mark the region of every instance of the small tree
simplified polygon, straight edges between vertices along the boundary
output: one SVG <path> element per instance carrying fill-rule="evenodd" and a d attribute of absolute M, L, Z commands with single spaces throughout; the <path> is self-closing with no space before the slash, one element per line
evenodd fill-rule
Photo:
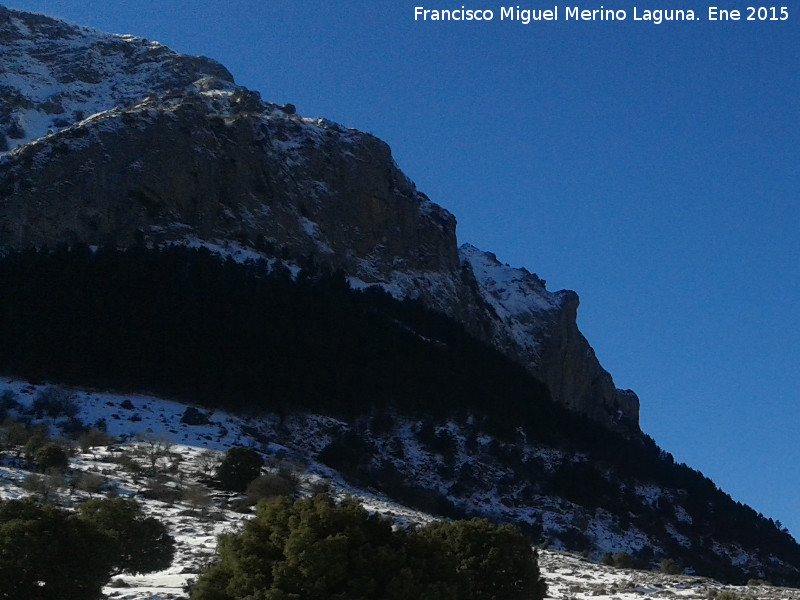
<path fill-rule="evenodd" d="M 210 473 L 215 473 L 219 467 L 222 459 L 221 453 L 216 451 L 207 449 L 202 451 L 197 458 L 196 464 L 201 475 L 207 475 Z"/>
<path fill-rule="evenodd" d="M 95 528 L 75 515 L 52 506 L 40 505 L 30 500 L 9 500 L 0 503 L 0 598 L 35 600 L 96 600 L 102 597 L 102 586 L 110 577 L 112 557 L 108 554 L 107 538 Z"/>
<path fill-rule="evenodd" d="M 297 487 L 297 483 L 290 475 L 281 473 L 277 474 L 268 474 L 260 475 L 249 483 L 246 489 L 247 503 L 253 505 L 263 500 L 278 497 L 291 497 L 294 493 Z"/>
<path fill-rule="evenodd" d="M 209 490 L 205 485 L 199 484 L 190 484 L 182 489 L 182 494 L 183 500 L 189 504 L 192 508 L 193 512 L 195 512 L 199 509 L 203 515 L 211 504 L 212 500 Z"/>
<path fill-rule="evenodd" d="M 223 489 L 239 492 L 244 492 L 248 484 L 259 475 L 264 462 L 260 454 L 252 448 L 240 447 L 233 447 L 227 451 L 217 470 L 217 477 Z"/>
<path fill-rule="evenodd" d="M 139 449 L 149 464 L 150 473 L 154 474 L 158 472 L 158 464 L 161 459 L 169 459 L 174 443 L 163 437 L 158 437 L 151 435 L 147 435 L 142 438 L 143 443 Z"/>
<path fill-rule="evenodd" d="M 61 417 L 75 417 L 79 411 L 79 407 L 68 391 L 56 386 L 50 386 L 40 391 L 34 400 L 32 407 L 33 412 L 39 417 L 47 416 L 52 418 Z"/>
<path fill-rule="evenodd" d="M 69 464 L 69 458 L 66 452 L 58 443 L 50 442 L 37 449 L 34 454 L 34 459 L 40 471 L 44 472 L 52 470 L 63 473 L 67 468 Z"/>
<path fill-rule="evenodd" d="M 683 570 L 679 563 L 675 560 L 671 558 L 666 558 L 661 561 L 660 569 L 662 574 L 672 575 L 676 575 L 681 574 Z"/>
<path fill-rule="evenodd" d="M 628 569 L 633 568 L 633 561 L 631 555 L 624 551 L 619 551 L 614 555 L 613 559 L 615 567 L 620 568 L 624 568 Z"/>
<path fill-rule="evenodd" d="M 175 550 L 175 542 L 165 526 L 155 518 L 146 517 L 138 503 L 132 499 L 118 498 L 114 499 L 91 500 L 81 505 L 78 510 L 82 519 L 91 524 L 109 539 L 110 551 L 114 558 L 112 562 L 112 572 L 116 574 L 124 572 L 133 574 L 144 573 L 165 569 L 171 565 Z"/>
<path fill-rule="evenodd" d="M 92 451 L 94 447 L 107 446 L 114 442 L 114 438 L 106 433 L 105 431 L 95 428 L 84 431 L 78 438 L 78 443 L 82 452 L 87 453 Z"/>
<path fill-rule="evenodd" d="M 394 531 L 390 520 L 368 512 L 356 501 L 348 499 L 337 505 L 328 495 L 293 502 L 286 498 L 260 504 L 255 518 L 246 522 L 241 533 L 221 536 L 218 548 L 219 560 L 202 575 L 191 591 L 192 600 L 236 600 L 242 598 L 281 600 L 296 598 L 363 600 L 407 600 L 411 598 L 430 600 L 542 600 L 546 588 L 540 577 L 535 553 L 519 532 L 510 527 L 496 527 L 485 521 L 445 523 L 427 527 L 419 533 L 404 530 Z"/>
<path fill-rule="evenodd" d="M 518 530 L 509 526 L 498 527 L 483 518 L 468 521 L 436 522 L 420 531 L 420 537 L 433 545 L 434 551 L 452 565 L 459 600 L 481 600 L 493 598 L 507 600 L 541 600 L 545 595 L 547 587 L 540 574 L 536 552 Z"/>

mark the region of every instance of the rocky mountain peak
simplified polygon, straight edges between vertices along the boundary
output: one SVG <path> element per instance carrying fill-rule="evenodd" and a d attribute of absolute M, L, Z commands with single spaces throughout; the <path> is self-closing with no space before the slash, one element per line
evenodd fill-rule
<path fill-rule="evenodd" d="M 495 256 L 468 245 L 458 248 L 455 217 L 423 195 L 394 162 L 389 146 L 375 137 L 325 120 L 301 117 L 292 106 L 281 107 L 262 101 L 258 93 L 237 86 L 226 69 L 209 58 L 183 56 L 159 44 L 130 36 L 107 35 L 45 17 L 5 9 L 0 15 L 0 64 L 4 70 L 0 95 L 0 142 L 13 149 L 0 153 L 0 248 L 21 248 L 65 243 L 108 244 L 123 247 L 142 242 L 155 246 L 166 243 L 233 245 L 290 263 L 330 271 L 343 269 L 353 287 L 380 286 L 399 298 L 414 298 L 462 323 L 470 333 L 506 354 L 548 385 L 555 400 L 618 431 L 638 435 L 638 398 L 618 391 L 576 325 L 578 297 L 571 291 L 549 292 L 538 275 L 501 264 Z"/>
<path fill-rule="evenodd" d="M 204 78 L 215 78 L 217 85 L 234 86 L 233 76 L 220 63 L 207 58 L 182 55 L 161 44 L 130 35 L 113 35 L 82 27 L 49 17 L 0 7 L 0 151 L 7 151 L 51 132 L 56 132 L 93 114 L 118 106 L 129 106 L 152 94 L 160 95 L 170 90 L 185 89 Z"/>

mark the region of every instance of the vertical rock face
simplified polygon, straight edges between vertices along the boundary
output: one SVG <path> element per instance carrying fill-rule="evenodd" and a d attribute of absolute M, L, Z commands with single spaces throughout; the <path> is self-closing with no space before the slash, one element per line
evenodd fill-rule
<path fill-rule="evenodd" d="M 505 267 L 492 255 L 470 246 L 457 247 L 454 216 L 421 194 L 393 162 L 389 146 L 374 137 L 321 119 L 304 119 L 292 109 L 262 102 L 258 94 L 236 86 L 225 68 L 205 58 L 183 57 L 164 47 L 126 36 L 108 36 L 35 15 L 0 11 L 0 34 L 4 40 L 1 65 L 22 65 L 36 61 L 37 69 L 13 71 L 10 85 L 0 89 L 0 117 L 6 138 L 25 131 L 0 158 L 0 247 L 19 248 L 77 242 L 126 246 L 142 240 L 155 245 L 167 242 L 216 244 L 234 242 L 267 255 L 331 270 L 342 269 L 356 286 L 380 285 L 399 298 L 415 298 L 465 324 L 470 333 L 496 347 L 548 384 L 555 400 L 614 429 L 630 434 L 638 433 L 638 400 L 632 392 L 619 392 L 575 324 L 578 299 L 574 292 L 548 292 L 540 279 L 525 270 Z M 47 136 L 33 139 L 31 113 L 62 115 Z M 43 76 L 51 87 L 46 98 L 40 91 Z"/>
<path fill-rule="evenodd" d="M 462 260 L 471 267 L 481 294 L 491 308 L 487 319 L 494 326 L 491 343 L 522 364 L 532 373 L 548 385 L 554 400 L 611 428 L 626 433 L 638 431 L 639 401 L 634 392 L 617 390 L 610 374 L 602 368 L 592 348 L 577 327 L 578 295 L 571 291 L 549 292 L 540 278 L 524 269 L 515 269 L 500 263 L 493 254 L 480 251 L 469 244 L 461 247 Z"/>

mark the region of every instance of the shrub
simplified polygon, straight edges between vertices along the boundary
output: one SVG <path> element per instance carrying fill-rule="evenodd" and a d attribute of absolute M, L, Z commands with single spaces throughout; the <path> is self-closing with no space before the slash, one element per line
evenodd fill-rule
<path fill-rule="evenodd" d="M 600 559 L 600 564 L 608 566 L 614 566 L 614 558 L 611 552 L 604 552 Z"/>
<path fill-rule="evenodd" d="M 131 499 L 118 498 L 114 499 L 91 500 L 79 506 L 78 510 L 82 519 L 91 524 L 108 538 L 109 551 L 113 557 L 112 564 L 112 573 L 116 574 L 124 572 L 134 574 L 145 573 L 165 569 L 171 565 L 175 550 L 175 541 L 161 522 L 154 518 L 146 516 L 137 502 Z"/>
<path fill-rule="evenodd" d="M 231 491 L 244 492 L 248 484 L 259 475 L 264 462 L 260 454 L 252 448 L 234 447 L 227 451 L 217 470 L 217 477 L 222 488 Z"/>
<path fill-rule="evenodd" d="M 81 451 L 85 453 L 91 451 L 93 448 L 101 446 L 108 446 L 114 442 L 114 438 L 106 433 L 106 432 L 96 428 L 84 431 L 78 438 L 78 443 L 81 449 Z"/>
<path fill-rule="evenodd" d="M 25 425 L 14 417 L 6 417 L 3 421 L 0 431 L 0 442 L 2 445 L 0 448 L 9 448 L 24 445 L 31 436 Z"/>
<path fill-rule="evenodd" d="M 0 579 L 0 598 L 39 600 L 69 599 L 74 600 L 95 600 L 101 597 L 101 587 L 110 577 L 112 557 L 108 553 L 107 538 L 89 523 L 66 511 L 50 506 L 37 504 L 29 500 L 8 500 L 0 503 Z"/>
<path fill-rule="evenodd" d="M 212 450 L 203 450 L 197 458 L 196 464 L 201 474 L 207 475 L 210 473 L 215 473 L 219 467 L 222 458 L 220 453 Z"/>
<path fill-rule="evenodd" d="M 633 568 L 633 561 L 632 557 L 626 551 L 621 551 L 616 553 L 613 557 L 613 562 L 615 567 L 620 568 L 624 568 L 628 569 Z"/>
<path fill-rule="evenodd" d="M 661 561 L 660 569 L 662 574 L 673 575 L 677 575 L 683 573 L 683 569 L 679 563 L 673 559 L 669 558 L 666 558 Z"/>
<path fill-rule="evenodd" d="M 47 416 L 52 418 L 61 417 L 75 417 L 80 409 L 68 391 L 56 386 L 50 386 L 40 391 L 34 400 L 32 407 L 34 414 L 38 417 Z"/>
<path fill-rule="evenodd" d="M 56 473 L 42 475 L 36 474 L 31 474 L 25 477 L 23 481 L 23 489 L 37 496 L 45 503 L 49 502 L 57 492 L 58 488 L 63 487 L 65 484 L 63 477 Z"/>
<path fill-rule="evenodd" d="M 88 493 L 99 493 L 106 482 L 105 478 L 95 473 L 88 472 L 84 472 L 79 474 L 75 481 L 75 488 Z"/>
<path fill-rule="evenodd" d="M 455 574 L 454 582 L 458 600 L 482 600 L 488 598 L 501 598 L 505 600 L 531 600 L 544 598 L 547 588 L 540 576 L 537 555 L 523 535 L 513 527 L 507 526 L 498 527 L 483 518 L 467 521 L 437 522 L 424 528 L 420 533 L 420 538 L 431 545 L 429 549 L 444 562 L 445 570 Z"/>
<path fill-rule="evenodd" d="M 48 435 L 46 431 L 41 429 L 37 429 L 33 431 L 29 431 L 28 436 L 24 444 L 23 451 L 26 459 L 33 460 L 35 459 L 35 455 L 38 450 L 43 447 L 48 440 Z"/>
<path fill-rule="evenodd" d="M 208 488 L 201 484 L 191 484 L 182 489 L 182 499 L 190 505 L 193 511 L 197 511 L 199 509 L 204 513 L 211 504 L 212 500 Z"/>
<path fill-rule="evenodd" d="M 240 533 L 223 535 L 218 543 L 219 560 L 202 574 L 191 590 L 192 600 L 232 600 L 240 598 L 286 599 L 291 598 L 345 598 L 349 600 L 404 600 L 411 598 L 446 600 L 466 600 L 489 598 L 540 600 L 544 595 L 544 583 L 540 578 L 535 554 L 521 535 L 510 527 L 496 527 L 485 521 L 437 524 L 419 532 L 393 531 L 391 520 L 367 512 L 357 501 L 349 499 L 337 505 L 329 496 L 320 495 L 293 502 L 285 498 L 259 505 L 256 517 L 246 523 Z"/>
<path fill-rule="evenodd" d="M 296 480 L 288 474 L 265 474 L 259 476 L 248 484 L 246 491 L 247 500 L 248 504 L 253 505 L 262 500 L 278 497 L 289 497 L 293 495 L 296 490 L 297 484 Z"/>
<path fill-rule="evenodd" d="M 34 460 L 41 472 L 52 470 L 63 472 L 66 470 L 69 464 L 69 458 L 65 450 L 58 444 L 54 442 L 49 442 L 36 450 L 34 454 Z"/>

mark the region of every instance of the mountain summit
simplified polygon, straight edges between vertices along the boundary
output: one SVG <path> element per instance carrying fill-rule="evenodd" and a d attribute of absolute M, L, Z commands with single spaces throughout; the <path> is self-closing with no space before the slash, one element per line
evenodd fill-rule
<path fill-rule="evenodd" d="M 210 425 L 201 439 L 256 447 L 262 454 L 323 475 L 340 490 L 369 488 L 404 504 L 441 516 L 477 516 L 518 525 L 532 542 L 579 551 L 596 560 L 652 568 L 661 564 L 742 583 L 754 578 L 800 585 L 800 546 L 780 524 L 735 501 L 700 473 L 676 461 L 639 430 L 637 395 L 617 389 L 576 324 L 579 297 L 572 291 L 550 291 L 535 273 L 502 264 L 493 254 L 456 242 L 456 218 L 423 194 L 395 163 L 388 145 L 375 137 L 322 119 L 303 118 L 292 105 L 277 106 L 235 83 L 229 72 L 211 59 L 185 56 L 142 38 L 103 34 L 51 18 L 0 8 L 0 370 L 21 378 L 0 385 L 0 411 L 31 421 L 38 413 L 60 415 L 72 432 L 88 424 L 129 435 L 162 429 L 186 441 L 190 428 Z M 136 402 L 40 385 L 45 381 L 117 392 L 148 392 Z M 156 395 L 198 404 L 180 407 L 180 425 L 162 414 L 154 430 Z M 246 435 L 216 413 L 222 409 L 252 414 Z M 28 413 L 16 396 L 30 399 Z"/>
<path fill-rule="evenodd" d="M 388 145 L 374 137 L 325 120 L 300 117 L 291 105 L 281 107 L 262 101 L 258 93 L 236 86 L 228 70 L 211 59 L 181 55 L 160 44 L 131 36 L 108 35 L 48 17 L 0 8 L 0 151 L 0 246 L 9 249 L 79 243 L 125 247 L 138 243 L 238 244 L 262 255 L 330 271 L 343 270 L 353 287 L 381 286 L 399 299 L 412 298 L 461 322 L 471 334 L 501 351 L 548 385 L 554 400 L 625 435 L 638 435 L 638 399 L 633 392 L 618 390 L 575 324 L 579 297 L 572 291 L 549 292 L 537 275 L 501 264 L 494 255 L 456 242 L 456 218 L 422 194 L 394 162 Z"/>

